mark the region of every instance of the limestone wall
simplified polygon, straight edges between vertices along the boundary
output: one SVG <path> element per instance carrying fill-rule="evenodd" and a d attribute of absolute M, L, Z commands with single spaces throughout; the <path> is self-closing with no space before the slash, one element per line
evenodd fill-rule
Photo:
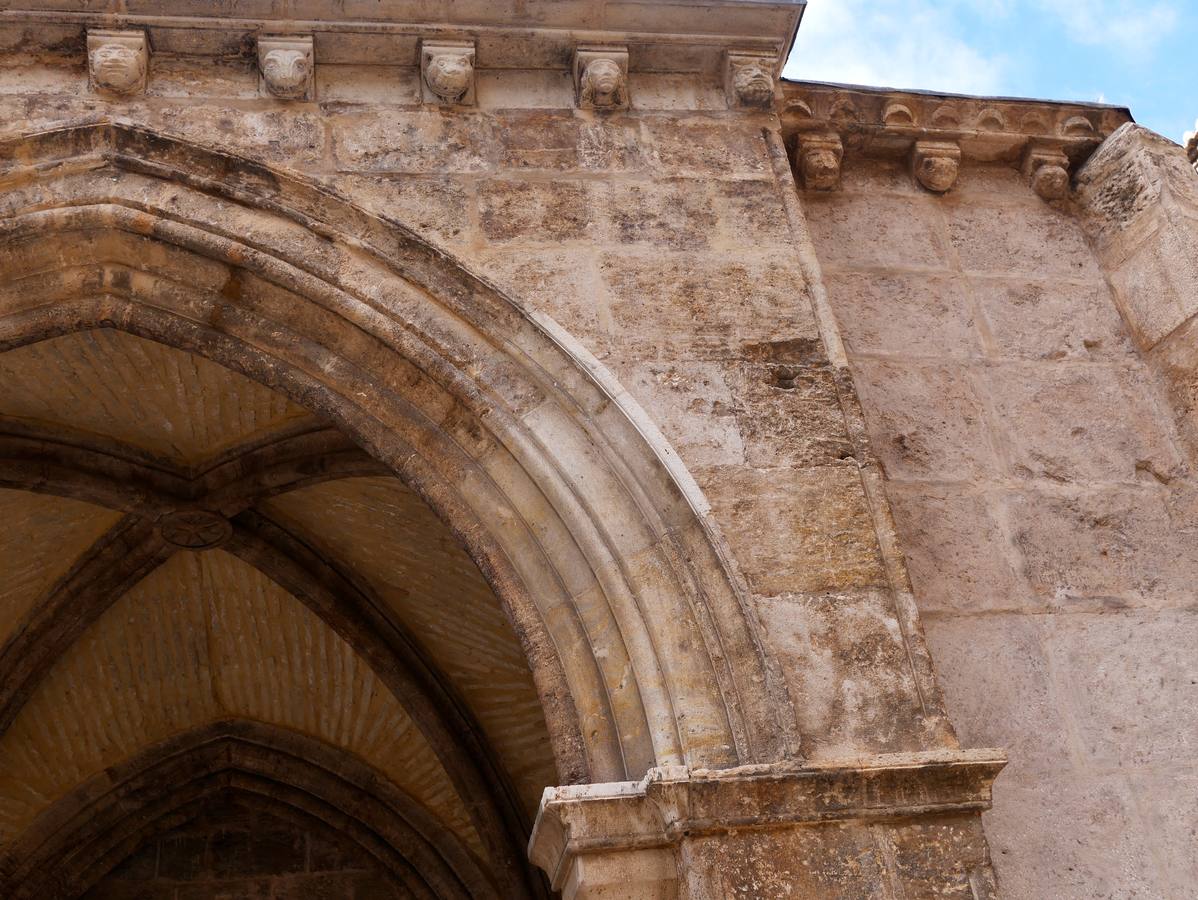
<path fill-rule="evenodd" d="M 123 100 L 102 99 L 88 92 L 82 60 L 64 57 L 0 79 L 0 111 L 10 130 L 46 127 L 96 114 L 112 115 L 316 177 L 372 211 L 399 220 L 483 274 L 528 306 L 549 315 L 610 369 L 663 431 L 709 498 L 795 696 L 807 754 L 915 749 L 947 741 L 932 686 L 909 660 L 844 416 L 846 385 L 837 386 L 819 337 L 783 202 L 793 182 L 778 182 L 763 130 L 777 126 L 772 114 L 728 109 L 721 83 L 688 77 L 634 73 L 629 82 L 633 110 L 613 116 L 576 109 L 569 72 L 516 70 L 479 76 L 477 109 L 438 110 L 420 107 L 417 70 L 329 65 L 317 67 L 317 102 L 284 103 L 258 96 L 258 70 L 251 60 L 191 65 L 185 58 L 157 58 L 146 96 Z"/>
<path fill-rule="evenodd" d="M 941 686 L 963 745 L 1006 747 L 1012 760 L 995 787 L 995 806 L 983 819 L 1005 898 L 1189 897 L 1198 878 L 1191 846 L 1198 817 L 1192 770 L 1198 754 L 1193 647 L 1198 630 L 1195 613 L 1191 462 L 1178 437 L 1161 378 L 1136 347 L 1073 209 L 1048 205 L 1033 194 L 1017 171 L 1005 166 L 966 166 L 954 191 L 940 198 L 919 189 L 900 165 L 848 161 L 841 192 L 803 196 L 834 312 L 844 336 L 874 449 L 881 459 Z"/>

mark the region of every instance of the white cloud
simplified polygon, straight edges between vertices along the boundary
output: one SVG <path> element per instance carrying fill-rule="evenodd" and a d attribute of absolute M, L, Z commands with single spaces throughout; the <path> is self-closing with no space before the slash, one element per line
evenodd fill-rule
<path fill-rule="evenodd" d="M 1142 56 L 1151 52 L 1178 25 L 1179 13 L 1174 2 L 1158 2 L 1150 4 L 1129 4 L 1122 0 L 1088 0 L 1081 2 L 1074 0 L 1034 0 L 1035 7 L 1058 18 L 1070 40 L 1080 44 L 1105 47 L 1129 56 Z"/>
<path fill-rule="evenodd" d="M 988 56 L 966 42 L 948 4 L 942 0 L 908 0 L 902 3 L 879 4 L 876 0 L 810 0 L 796 49 L 785 71 L 788 77 L 901 88 L 923 88 L 949 92 L 988 94 L 999 92 L 1005 63 L 1001 56 Z M 1007 9 L 1006 0 L 967 0 L 974 8 L 984 8 L 986 13 L 1001 14 Z"/>

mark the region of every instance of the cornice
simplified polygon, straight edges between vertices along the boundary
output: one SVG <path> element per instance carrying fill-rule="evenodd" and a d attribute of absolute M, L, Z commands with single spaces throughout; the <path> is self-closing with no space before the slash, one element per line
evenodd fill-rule
<path fill-rule="evenodd" d="M 1047 199 L 1056 199 L 1068 186 L 1068 174 L 1088 158 L 1107 136 L 1132 118 L 1128 109 L 1108 105 L 944 94 L 806 82 L 782 82 L 780 111 L 784 135 L 796 154 L 796 168 L 809 189 L 828 189 L 836 187 L 841 158 L 895 158 L 911 160 L 913 176 L 929 190 L 938 193 L 950 188 L 959 161 L 1004 162 L 1022 166 L 1037 191 Z"/>
<path fill-rule="evenodd" d="M 19 5 L 0 11 L 0 45 L 29 53 L 61 52 L 83 38 L 86 29 L 144 29 L 153 53 L 231 59 L 250 56 L 260 35 L 313 35 L 316 64 L 419 66 L 421 41 L 472 41 L 478 50 L 475 65 L 481 69 L 568 68 L 579 44 L 617 45 L 628 49 L 630 72 L 721 73 L 728 50 L 769 54 L 778 73 L 793 42 L 807 0 L 595 0 L 581 3 L 556 0 L 459 0 L 431 5 L 423 0 L 387 0 L 375 3 L 335 3 L 328 0 L 300 0 L 287 4 L 285 16 L 276 0 L 240 0 L 235 17 L 206 14 L 207 1 L 143 0 L 132 14 L 125 3 L 110 3 L 121 11 L 96 11 L 98 4 L 79 0 L 52 0 L 23 8 Z"/>
<path fill-rule="evenodd" d="M 992 783 L 1006 763 L 1006 756 L 998 749 L 887 754 L 829 761 L 745 766 L 720 771 L 669 767 L 651 769 L 642 781 L 556 787 L 545 791 L 529 845 L 529 858 L 549 874 L 554 890 L 560 889 L 579 856 L 625 850 L 648 850 L 679 845 L 685 839 L 733 831 L 778 829 L 830 821 L 896 819 L 929 814 L 978 812 L 990 808 Z"/>

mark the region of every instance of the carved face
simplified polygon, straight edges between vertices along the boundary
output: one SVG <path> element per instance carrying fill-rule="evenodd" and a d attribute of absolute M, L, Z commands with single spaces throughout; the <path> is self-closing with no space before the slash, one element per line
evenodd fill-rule
<path fill-rule="evenodd" d="M 1067 170 L 1059 165 L 1045 164 L 1036 169 L 1032 177 L 1032 185 L 1037 195 L 1046 200 L 1057 200 L 1066 196 L 1069 190 L 1070 179 Z"/>
<path fill-rule="evenodd" d="M 305 95 L 312 64 L 308 55 L 304 50 L 280 48 L 267 52 L 262 61 L 262 72 L 267 89 L 276 96 L 287 98 L 297 98 Z"/>
<path fill-rule="evenodd" d="M 620 67 L 613 59 L 597 58 L 588 63 L 581 79 L 581 92 L 584 103 L 596 107 L 612 107 L 625 105 L 624 94 L 625 77 Z"/>
<path fill-rule="evenodd" d="M 835 188 L 839 181 L 840 161 L 837 155 L 833 150 L 826 148 L 815 148 L 803 154 L 803 177 L 805 186 L 810 189 L 819 190 L 830 190 Z"/>
<path fill-rule="evenodd" d="M 956 180 L 959 168 L 959 164 L 956 159 L 948 156 L 929 156 L 924 157 L 920 160 L 916 173 L 919 182 L 928 190 L 938 193 L 944 193 L 952 187 Z"/>
<path fill-rule="evenodd" d="M 102 44 L 91 52 L 89 61 L 94 84 L 101 89 L 121 94 L 135 91 L 142 85 L 145 73 L 145 66 L 142 54 L 137 49 L 122 43 Z"/>
<path fill-rule="evenodd" d="M 440 54 L 433 57 L 427 64 L 425 78 L 430 89 L 439 97 L 449 102 L 457 102 L 467 93 L 472 78 L 473 66 L 470 57 L 465 54 Z"/>
<path fill-rule="evenodd" d="M 772 77 L 764 67 L 757 65 L 744 65 L 736 67 L 733 73 L 733 87 L 737 97 L 741 103 L 747 106 L 761 107 L 768 106 L 773 97 L 774 90 Z"/>

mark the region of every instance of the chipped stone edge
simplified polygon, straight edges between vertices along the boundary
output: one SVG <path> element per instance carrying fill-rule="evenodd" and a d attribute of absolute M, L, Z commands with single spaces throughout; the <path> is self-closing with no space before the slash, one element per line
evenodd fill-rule
<path fill-rule="evenodd" d="M 771 763 L 716 770 L 670 766 L 650 769 L 641 781 L 555 787 L 545 789 L 528 847 L 529 858 L 549 874 L 554 890 L 561 890 L 578 858 L 590 854 L 675 847 L 687 838 L 749 830 L 773 830 L 834 821 L 896 819 L 943 813 L 981 812 L 991 807 L 993 782 L 1007 763 L 1006 755 L 999 749 L 944 750 L 864 756 L 808 762 Z"/>

